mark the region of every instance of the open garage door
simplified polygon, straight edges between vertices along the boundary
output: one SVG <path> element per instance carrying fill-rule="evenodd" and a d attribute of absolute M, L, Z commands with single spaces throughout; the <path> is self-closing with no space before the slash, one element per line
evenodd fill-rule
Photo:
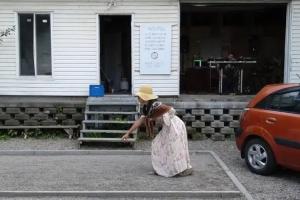
<path fill-rule="evenodd" d="M 286 16 L 287 4 L 258 4 L 254 3 L 244 4 L 222 4 L 188 3 L 181 3 L 181 93 L 201 94 L 202 93 L 216 93 L 229 94 L 234 93 L 253 94 L 266 84 L 283 82 L 284 76 L 285 42 L 286 28 Z"/>

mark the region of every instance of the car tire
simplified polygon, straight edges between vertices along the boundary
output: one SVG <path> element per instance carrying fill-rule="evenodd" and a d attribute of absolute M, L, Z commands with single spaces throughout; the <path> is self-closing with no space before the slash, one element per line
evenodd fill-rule
<path fill-rule="evenodd" d="M 261 175 L 268 175 L 272 174 L 276 170 L 277 166 L 273 153 L 270 147 L 266 142 L 261 139 L 256 138 L 248 141 L 245 146 L 244 152 L 245 154 L 245 161 L 247 165 L 251 172 Z"/>

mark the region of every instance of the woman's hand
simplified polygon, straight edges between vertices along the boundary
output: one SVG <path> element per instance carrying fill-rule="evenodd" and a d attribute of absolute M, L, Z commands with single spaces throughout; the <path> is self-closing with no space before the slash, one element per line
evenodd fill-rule
<path fill-rule="evenodd" d="M 141 116 L 138 120 L 137 119 L 128 131 L 127 131 L 125 135 L 123 135 L 122 140 L 122 141 L 127 142 L 128 142 L 128 139 L 131 133 L 138 128 L 143 124 L 145 120 L 145 116 Z"/>
<path fill-rule="evenodd" d="M 127 133 L 123 135 L 122 140 L 124 142 L 128 142 L 129 134 L 130 133 Z"/>

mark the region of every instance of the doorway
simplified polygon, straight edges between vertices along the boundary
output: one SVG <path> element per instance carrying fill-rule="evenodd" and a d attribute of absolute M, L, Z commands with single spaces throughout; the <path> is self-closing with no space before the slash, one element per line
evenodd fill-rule
<path fill-rule="evenodd" d="M 105 91 L 108 94 L 127 94 L 131 93 L 131 47 L 131 15 L 99 15 L 100 29 L 100 70 L 101 84 L 104 85 Z"/>

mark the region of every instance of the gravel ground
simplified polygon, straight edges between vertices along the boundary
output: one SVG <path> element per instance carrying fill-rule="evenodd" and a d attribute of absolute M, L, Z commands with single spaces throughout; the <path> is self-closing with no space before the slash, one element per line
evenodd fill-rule
<path fill-rule="evenodd" d="M 12 139 L 4 140 L 0 140 L 0 150 L 67 150 L 78 149 L 78 143 L 76 140 L 62 139 L 31 139 L 33 138 L 27 139 L 18 138 L 14 138 Z"/>
<path fill-rule="evenodd" d="M 300 200 L 300 173 L 293 171 L 281 169 L 275 174 L 271 176 L 264 176 L 256 175 L 250 172 L 247 167 L 244 161 L 240 157 L 239 151 L 237 149 L 234 141 L 214 142 L 210 140 L 198 142 L 190 142 L 190 149 L 199 149 L 211 150 L 217 153 L 219 156 L 226 164 L 229 168 L 236 176 L 239 180 L 246 188 L 250 193 L 252 197 L 258 200 Z"/>
<path fill-rule="evenodd" d="M 202 141 L 190 141 L 189 146 L 191 150 L 211 150 L 217 153 L 239 180 L 256 200 L 300 200 L 300 173 L 298 172 L 282 169 L 272 176 L 261 176 L 253 174 L 248 170 L 244 162 L 244 160 L 240 159 L 239 153 L 235 146 L 235 142 L 233 141 L 214 142 L 210 140 L 206 140 Z M 77 149 L 78 145 L 77 141 L 64 139 L 48 140 L 40 140 L 30 139 L 26 140 L 20 139 L 12 139 L 10 140 L 0 141 L 0 150 L 56 150 Z M 140 141 L 135 145 L 135 149 L 150 150 L 151 143 L 148 141 Z M 95 145 L 84 145 L 82 149 L 93 149 L 99 147 Z M 112 147 L 117 148 L 128 149 L 128 147 L 121 146 Z M 108 148 L 107 146 L 103 148 Z"/>
<path fill-rule="evenodd" d="M 35 198 L 25 198 L 22 197 L 18 198 L 6 198 L 2 200 L 102 200 L 106 199 L 104 200 L 171 200 L 168 198 L 97 198 L 91 198 L 73 197 L 62 197 L 64 198 L 59 197 L 55 197 Z M 213 198 L 207 198 L 201 199 L 197 198 L 193 198 L 191 199 L 200 200 L 224 200 L 224 199 L 217 198 L 219 199 Z M 172 200 L 183 200 L 183 198 L 172 198 Z M 236 198 L 234 198 L 232 199 L 229 200 L 243 200 L 245 199 Z M 1 200 L 3 199 L 0 198 Z"/>
<path fill-rule="evenodd" d="M 107 155 L 45 156 L 0 156 L 0 187 L 2 191 L 64 191 L 128 191 L 132 190 L 139 191 L 217 191 L 238 191 L 238 189 L 215 160 L 213 156 L 207 153 L 205 154 L 195 154 L 191 155 L 191 160 L 194 164 L 193 176 L 189 176 L 182 178 L 164 178 L 153 174 L 150 155 Z M 30 179 L 30 184 L 27 183 Z"/>

